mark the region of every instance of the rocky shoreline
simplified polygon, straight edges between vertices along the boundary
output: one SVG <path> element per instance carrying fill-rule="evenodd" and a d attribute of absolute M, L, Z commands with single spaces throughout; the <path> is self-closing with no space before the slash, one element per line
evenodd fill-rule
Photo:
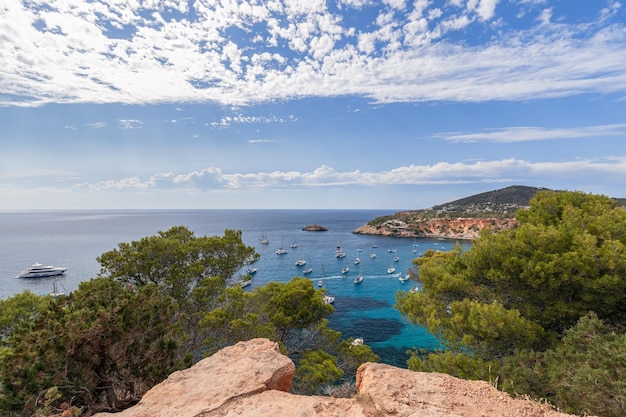
<path fill-rule="evenodd" d="M 360 226 L 352 232 L 358 234 L 411 238 L 440 238 L 451 239 L 472 240 L 479 237 L 481 231 L 487 228 L 495 232 L 502 230 L 511 229 L 517 225 L 517 221 L 512 218 L 434 218 L 415 220 L 410 222 L 406 222 L 397 218 L 392 218 L 377 225 L 367 224 Z"/>

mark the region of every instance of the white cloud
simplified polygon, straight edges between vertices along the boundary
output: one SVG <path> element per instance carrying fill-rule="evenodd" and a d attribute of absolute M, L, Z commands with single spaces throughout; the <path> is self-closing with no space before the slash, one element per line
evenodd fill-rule
<path fill-rule="evenodd" d="M 285 188 L 361 186 L 393 186 L 499 182 L 519 181 L 523 182 L 530 179 L 594 177 L 604 178 L 608 175 L 620 178 L 626 175 L 626 157 L 612 157 L 603 159 L 582 159 L 554 162 L 534 162 L 511 158 L 499 160 L 467 162 L 441 162 L 429 165 L 410 165 L 379 172 L 365 172 L 360 170 L 340 171 L 328 166 L 322 166 L 310 172 L 282 171 L 247 173 L 226 173 L 216 167 L 211 167 L 185 174 L 174 174 L 170 173 L 156 174 L 147 180 L 134 177 L 117 180 L 106 180 L 94 184 L 82 183 L 73 188 L 93 191 L 126 190 L 191 189 L 201 192 L 215 190 L 241 190 L 268 188 L 280 189 Z"/>
<path fill-rule="evenodd" d="M 49 7 L 43 2 L 9 2 L 0 16 L 2 51 L 0 55 L 0 106 L 31 106 L 49 103 L 116 103 L 209 102 L 238 105 L 311 96 L 359 95 L 379 102 L 520 100 L 588 93 L 626 92 L 626 29 L 618 23 L 611 23 L 622 4 L 614 0 L 597 6 L 596 21 L 566 23 L 559 15 L 558 26 L 552 23 L 552 10 L 539 0 L 517 1 L 518 7 L 544 7 L 535 27 L 516 31 L 512 21 L 495 28 L 489 23 L 498 18 L 499 0 L 450 1 L 445 8 L 430 2 L 344 0 L 340 5 L 354 14 L 354 9 L 368 8 L 358 26 L 340 11 L 330 12 L 324 0 L 303 0 L 255 2 L 169 1 L 130 2 L 66 0 Z M 469 46 L 455 40 L 473 26 L 492 42 Z M 180 18 L 170 17 L 171 10 L 182 14 Z M 250 36 L 230 35 L 247 32 Z"/>
<path fill-rule="evenodd" d="M 500 0 L 480 0 L 477 6 L 476 10 L 478 14 L 482 20 L 488 20 L 494 17 L 495 13 L 496 6 Z"/>
<path fill-rule="evenodd" d="M 143 121 L 134 119 L 119 119 L 118 122 L 123 129 L 138 129 L 142 127 L 143 123 Z"/>
<path fill-rule="evenodd" d="M 603 21 L 609 19 L 613 17 L 617 14 L 621 7 L 621 3 L 615 0 L 608 2 L 607 7 L 603 8 L 600 12 L 600 19 Z"/>
<path fill-rule="evenodd" d="M 436 136 L 451 142 L 484 142 L 507 143 L 534 141 L 540 141 L 562 139 L 571 139 L 586 138 L 593 139 L 601 137 L 616 136 L 622 136 L 626 135 L 626 124 L 609 124 L 611 125 L 588 126 L 573 128 L 553 128 L 531 127 L 512 127 L 496 129 L 491 129 L 483 132 L 475 133 L 442 133 Z"/>
<path fill-rule="evenodd" d="M 234 124 L 257 124 L 280 123 L 284 123 L 288 121 L 292 122 L 297 120 L 296 116 L 291 115 L 286 118 L 275 116 L 248 116 L 241 114 L 237 115 L 231 116 L 223 116 L 220 120 L 215 122 L 211 122 L 210 125 L 215 128 L 221 128 L 230 126 Z"/>

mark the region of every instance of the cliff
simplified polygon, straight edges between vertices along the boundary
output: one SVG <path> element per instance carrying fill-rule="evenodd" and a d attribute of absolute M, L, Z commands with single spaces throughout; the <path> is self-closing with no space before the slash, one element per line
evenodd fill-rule
<path fill-rule="evenodd" d="M 513 228 L 517 223 L 515 219 L 509 218 L 430 218 L 411 220 L 403 220 L 400 218 L 392 218 L 374 225 L 369 223 L 359 227 L 352 232 L 358 234 L 378 235 L 400 237 L 428 237 L 458 239 L 466 239 L 470 240 L 478 237 L 481 230 L 488 228 L 494 231 Z"/>
<path fill-rule="evenodd" d="M 318 396 L 301 396 L 288 393 L 295 370 L 293 362 L 280 353 L 277 344 L 266 339 L 253 339 L 224 349 L 212 356 L 201 361 L 189 369 L 173 373 L 167 380 L 149 390 L 136 406 L 115 414 L 99 413 L 95 417 L 277 417 L 281 416 L 352 417 L 394 416 L 399 417 L 518 417 L 563 417 L 568 415 L 554 411 L 546 405 L 523 399 L 514 399 L 483 381 L 465 381 L 443 374 L 414 372 L 384 364 L 366 363 L 359 368 L 357 376 L 357 395 L 351 398 L 338 398 Z"/>

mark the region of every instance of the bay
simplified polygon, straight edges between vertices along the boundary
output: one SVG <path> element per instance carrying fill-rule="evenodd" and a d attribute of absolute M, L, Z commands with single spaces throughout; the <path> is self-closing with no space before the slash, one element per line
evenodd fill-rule
<path fill-rule="evenodd" d="M 447 251 L 457 242 L 437 239 L 410 239 L 352 234 L 353 230 L 378 216 L 393 214 L 387 210 L 91 210 L 41 211 L 0 212 L 0 298 L 4 299 L 26 290 L 41 295 L 52 290 L 52 279 L 23 279 L 15 278 L 24 268 L 36 262 L 67 267 L 68 271 L 58 281 L 65 291 L 74 291 L 81 282 L 95 277 L 99 271 L 98 256 L 117 247 L 119 243 L 137 240 L 180 225 L 185 226 L 199 236 L 222 235 L 225 229 L 241 230 L 244 243 L 255 247 L 261 258 L 254 265 L 257 271 L 247 291 L 272 281 L 287 282 L 295 276 L 306 276 L 316 285 L 321 279 L 327 292 L 335 298 L 335 311 L 330 318 L 331 327 L 341 332 L 346 337 L 363 337 L 385 363 L 406 367 L 407 350 L 413 348 L 431 350 L 439 347 L 438 341 L 422 327 L 411 324 L 394 308 L 396 292 L 408 290 L 417 283 L 399 281 L 398 277 L 407 273 L 414 258 L 427 249 Z M 308 232 L 301 229 L 311 223 L 327 227 L 327 232 Z M 347 255 L 343 259 L 334 256 L 339 245 Z M 275 255 L 279 246 L 288 249 L 287 255 Z M 304 266 L 296 266 L 295 261 L 301 257 L 308 263 Z M 353 280 L 360 273 L 365 279 L 356 285 Z M 266 236 L 270 244 L 260 244 L 261 236 Z M 396 268 L 395 274 L 386 273 L 391 264 Z M 314 269 L 309 275 L 302 274 L 305 267 Z M 340 273 L 343 267 L 350 268 L 347 274 Z M 353 262 L 358 257 L 362 260 L 358 265 Z"/>

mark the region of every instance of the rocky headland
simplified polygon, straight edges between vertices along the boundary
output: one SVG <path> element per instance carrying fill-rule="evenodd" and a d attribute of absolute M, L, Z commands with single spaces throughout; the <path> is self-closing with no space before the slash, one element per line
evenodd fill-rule
<path fill-rule="evenodd" d="M 531 199 L 538 191 L 546 189 L 541 188 L 522 186 L 512 186 L 479 194 L 439 205 L 426 209 L 398 212 L 391 215 L 377 218 L 354 230 L 352 233 L 412 238 L 423 237 L 457 239 L 465 239 L 469 240 L 477 238 L 481 231 L 488 228 L 494 232 L 512 228 L 516 226 L 515 214 L 519 209 L 528 207 Z"/>
<path fill-rule="evenodd" d="M 361 226 L 352 232 L 356 234 L 378 235 L 410 238 L 413 237 L 425 237 L 455 239 L 470 240 L 477 238 L 482 230 L 488 228 L 495 232 L 500 230 L 513 228 L 517 223 L 515 219 L 511 218 L 428 218 L 416 220 L 409 222 L 404 221 L 398 218 L 393 218 L 374 225 L 369 223 Z"/>
<path fill-rule="evenodd" d="M 295 370 L 294 363 L 280 352 L 277 344 L 267 339 L 252 339 L 226 348 L 188 369 L 176 372 L 146 393 L 137 405 L 116 414 L 100 413 L 94 417 L 272 417 L 292 416 L 339 417 L 380 417 L 384 416 L 405 417 L 564 417 L 568 415 L 557 412 L 547 405 L 526 399 L 515 399 L 483 381 L 468 381 L 437 373 L 421 373 L 377 363 L 366 363 L 359 368 L 356 381 L 357 394 L 350 398 L 338 398 L 322 396 L 302 396 L 288 393 Z"/>

